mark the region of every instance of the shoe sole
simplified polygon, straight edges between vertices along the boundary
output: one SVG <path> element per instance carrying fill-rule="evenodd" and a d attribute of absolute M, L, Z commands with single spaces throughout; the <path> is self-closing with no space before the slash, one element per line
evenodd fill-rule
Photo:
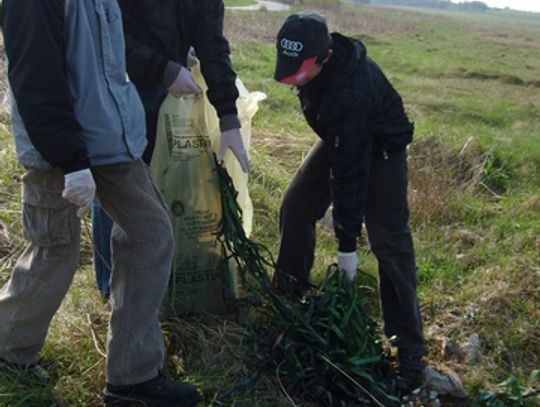
<path fill-rule="evenodd" d="M 201 399 L 198 397 L 193 400 L 188 400 L 180 402 L 176 401 L 150 400 L 144 400 L 136 399 L 125 396 L 126 397 L 106 393 L 104 396 L 104 402 L 107 407 L 195 407 Z"/>

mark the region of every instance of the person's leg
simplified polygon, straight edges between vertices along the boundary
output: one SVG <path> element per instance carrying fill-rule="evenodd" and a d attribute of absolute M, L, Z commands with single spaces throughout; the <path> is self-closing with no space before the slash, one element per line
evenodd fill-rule
<path fill-rule="evenodd" d="M 97 189 L 97 199 L 114 221 L 112 236 L 112 252 L 113 266 L 111 284 L 112 314 L 109 327 L 107 365 L 107 385 L 104 394 L 105 405 L 113 406 L 139 404 L 166 407 L 195 406 L 200 398 L 197 388 L 187 383 L 169 381 L 161 375 L 165 350 L 158 315 L 159 308 L 166 291 L 171 269 L 173 246 L 173 234 L 165 206 L 145 164 L 139 161 L 93 168 Z"/>
<path fill-rule="evenodd" d="M 163 100 L 164 99 L 160 99 L 159 105 L 153 109 L 147 108 L 146 111 L 146 133 L 148 143 L 145 150 L 142 159 L 147 165 L 151 165 L 150 164 L 155 147 L 157 132 L 158 118 L 159 108 Z"/>
<path fill-rule="evenodd" d="M 64 186 L 64 176 L 58 168 L 48 171 L 28 171 L 23 177 L 23 233 L 29 244 L 16 263 L 10 279 L 0 292 L 0 358 L 20 365 L 30 365 L 36 362 L 37 356 L 44 343 L 50 323 L 71 283 L 78 264 L 80 236 L 80 219 L 76 216 L 77 208 L 60 196 Z"/>
<path fill-rule="evenodd" d="M 413 357 L 411 363 L 418 363 L 425 352 L 422 323 L 417 296 L 416 264 L 412 236 L 408 223 L 409 213 L 407 199 L 407 159 L 406 152 L 390 154 L 386 160 L 381 156 L 375 156 L 372 164 L 365 217 L 369 240 L 373 251 L 379 262 L 380 290 L 382 308 L 385 325 L 385 332 L 388 337 L 396 337 L 401 359 L 407 356 Z M 418 368 L 423 368 L 419 363 Z"/>
<path fill-rule="evenodd" d="M 166 290 L 171 269 L 173 240 L 172 231 L 164 204 L 151 179 L 148 167 L 140 160 L 135 162 L 96 167 L 92 169 L 97 187 L 96 195 L 100 204 L 114 221 L 112 232 L 112 252 L 113 268 L 111 282 L 112 313 L 109 330 L 109 339 L 107 365 L 107 382 L 116 385 L 129 385 L 146 381 L 156 377 L 163 364 L 164 350 L 162 334 L 158 318 L 158 311 Z"/>
<path fill-rule="evenodd" d="M 328 151 L 323 142 L 319 141 L 313 148 L 295 175 L 285 194 L 280 211 L 280 230 L 281 234 L 277 265 L 276 284 L 284 290 L 291 290 L 297 294 L 301 294 L 311 287 L 309 276 L 313 263 L 316 238 L 316 221 L 323 217 L 331 202 L 330 175 L 330 161 Z"/>
<path fill-rule="evenodd" d="M 94 201 L 92 209 L 92 229 L 93 251 L 93 256 L 96 279 L 97 286 L 101 294 L 104 298 L 108 298 L 110 293 L 111 259 L 111 252 L 110 245 L 112 225 L 112 221 L 97 201 Z"/>

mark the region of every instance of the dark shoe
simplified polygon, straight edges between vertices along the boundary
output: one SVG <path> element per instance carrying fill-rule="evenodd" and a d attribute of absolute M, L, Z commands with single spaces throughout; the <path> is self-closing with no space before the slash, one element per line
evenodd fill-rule
<path fill-rule="evenodd" d="M 50 376 L 44 368 L 37 364 L 31 364 L 27 365 L 10 362 L 0 358 L 0 373 L 10 377 L 16 380 L 25 377 L 35 382 L 40 384 L 45 385 L 50 381 Z"/>
<path fill-rule="evenodd" d="M 296 298 L 300 298 L 304 296 L 313 286 L 309 283 L 305 283 L 303 284 L 297 280 L 294 276 L 280 272 L 276 272 L 273 276 L 273 284 L 274 286 L 280 294 L 290 296 Z"/>
<path fill-rule="evenodd" d="M 407 369 L 401 368 L 399 372 L 399 385 L 403 394 L 406 395 L 421 387 L 424 383 L 424 374 L 423 370 Z"/>
<path fill-rule="evenodd" d="M 408 354 L 401 352 L 398 357 L 399 363 L 399 382 L 403 394 L 409 394 L 416 389 L 422 386 L 424 382 L 424 375 L 425 365 L 422 360 L 422 355 Z"/>
<path fill-rule="evenodd" d="M 187 383 L 170 381 L 160 374 L 156 378 L 139 384 L 123 386 L 118 386 L 107 384 L 104 394 L 104 401 L 107 407 L 132 407 L 136 406 L 155 407 L 194 407 L 200 400 L 200 395 L 196 388 L 192 385 Z"/>

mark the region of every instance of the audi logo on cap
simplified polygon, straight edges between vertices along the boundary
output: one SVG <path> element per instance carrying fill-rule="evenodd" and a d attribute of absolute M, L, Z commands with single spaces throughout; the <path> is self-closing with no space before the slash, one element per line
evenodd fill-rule
<path fill-rule="evenodd" d="M 285 50 L 293 52 L 298 52 L 302 51 L 304 46 L 302 42 L 298 41 L 290 40 L 286 38 L 283 38 L 280 42 L 280 46 Z"/>

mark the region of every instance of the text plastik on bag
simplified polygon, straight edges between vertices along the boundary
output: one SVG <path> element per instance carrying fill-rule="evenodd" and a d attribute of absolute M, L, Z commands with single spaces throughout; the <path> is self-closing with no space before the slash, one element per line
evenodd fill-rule
<path fill-rule="evenodd" d="M 278 81 L 283 83 L 295 85 L 301 82 L 308 74 L 316 63 L 317 57 L 323 53 L 328 47 L 331 41 L 328 31 L 325 19 L 316 13 L 300 13 L 291 15 L 287 18 L 278 34 L 276 46 L 277 50 L 277 57 L 274 78 Z"/>

